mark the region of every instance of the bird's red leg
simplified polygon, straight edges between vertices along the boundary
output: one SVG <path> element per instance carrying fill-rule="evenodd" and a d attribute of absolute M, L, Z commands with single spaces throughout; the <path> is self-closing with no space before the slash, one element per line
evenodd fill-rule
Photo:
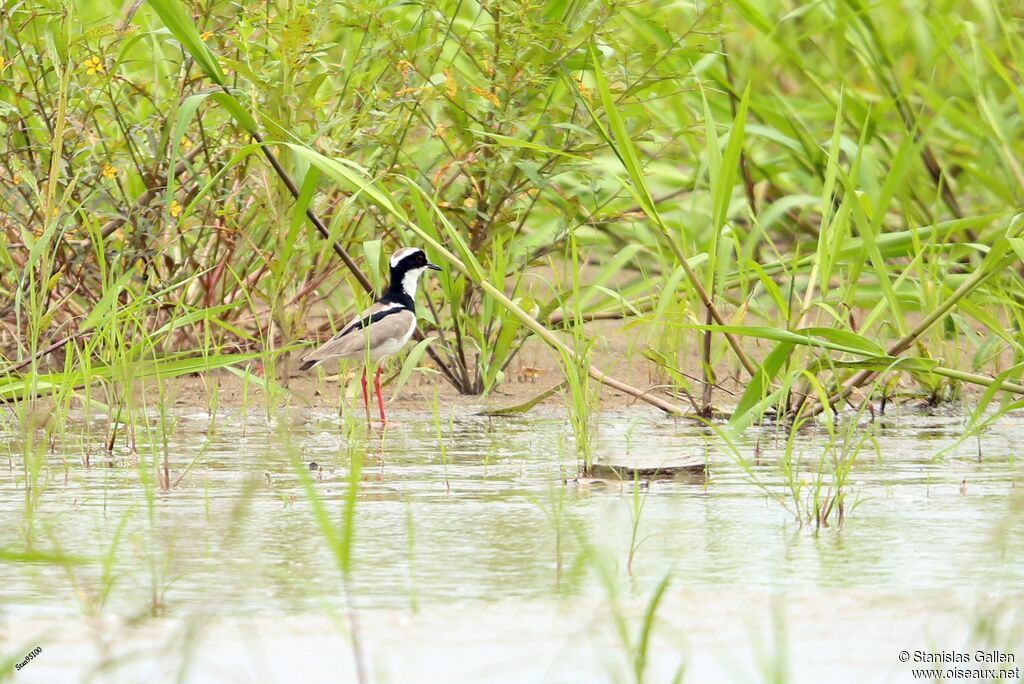
<path fill-rule="evenodd" d="M 381 391 L 380 379 L 382 368 L 378 367 L 375 374 L 374 383 L 376 391 L 381 422 L 386 423 L 387 422 L 385 414 L 384 404 Z"/>
<path fill-rule="evenodd" d="M 361 378 L 362 391 L 364 399 L 364 407 L 366 412 L 367 422 L 368 424 L 370 422 L 369 405 L 369 398 L 367 384 L 367 377 L 365 367 L 364 369 Z"/>

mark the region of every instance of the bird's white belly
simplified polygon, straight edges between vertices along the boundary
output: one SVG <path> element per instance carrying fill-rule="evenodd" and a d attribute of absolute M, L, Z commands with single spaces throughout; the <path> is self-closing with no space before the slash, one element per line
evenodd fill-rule
<path fill-rule="evenodd" d="M 370 351 L 370 358 L 376 360 L 396 353 L 404 347 L 412 336 L 416 326 L 415 317 L 413 320 L 406 333 L 397 338 L 388 338 Z"/>

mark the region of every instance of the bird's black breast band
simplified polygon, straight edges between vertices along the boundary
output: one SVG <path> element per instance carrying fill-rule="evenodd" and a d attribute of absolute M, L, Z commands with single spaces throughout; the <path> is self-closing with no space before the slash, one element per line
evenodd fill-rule
<path fill-rule="evenodd" d="M 385 318 L 390 315 L 402 312 L 407 310 L 405 307 L 399 306 L 376 312 L 357 321 L 350 325 L 345 333 L 345 336 L 359 330 L 361 330 Z"/>

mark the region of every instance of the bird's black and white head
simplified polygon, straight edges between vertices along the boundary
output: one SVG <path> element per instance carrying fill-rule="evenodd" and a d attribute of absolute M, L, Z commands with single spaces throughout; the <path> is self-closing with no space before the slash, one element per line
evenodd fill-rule
<path fill-rule="evenodd" d="M 415 299 L 418 282 L 421 275 L 428 269 L 440 271 L 440 267 L 429 262 L 423 249 L 406 247 L 395 251 L 390 258 L 390 287 L 383 300 L 400 303 L 411 309 Z"/>

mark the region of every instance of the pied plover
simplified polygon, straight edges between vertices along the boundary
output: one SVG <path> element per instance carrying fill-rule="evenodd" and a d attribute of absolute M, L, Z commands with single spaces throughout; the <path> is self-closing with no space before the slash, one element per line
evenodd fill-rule
<path fill-rule="evenodd" d="M 307 370 L 325 361 L 337 359 L 360 358 L 375 361 L 400 351 L 412 336 L 416 328 L 415 297 L 419 278 L 426 269 L 441 271 L 440 267 L 429 262 L 422 248 L 406 248 L 398 249 L 390 258 L 390 284 L 387 290 L 375 303 L 352 320 L 331 339 L 302 358 L 298 369 Z M 386 422 L 386 418 L 380 384 L 381 367 L 377 366 L 374 381 L 381 422 Z M 364 367 L 362 378 L 362 388 L 367 414 L 369 403 L 366 371 Z"/>

